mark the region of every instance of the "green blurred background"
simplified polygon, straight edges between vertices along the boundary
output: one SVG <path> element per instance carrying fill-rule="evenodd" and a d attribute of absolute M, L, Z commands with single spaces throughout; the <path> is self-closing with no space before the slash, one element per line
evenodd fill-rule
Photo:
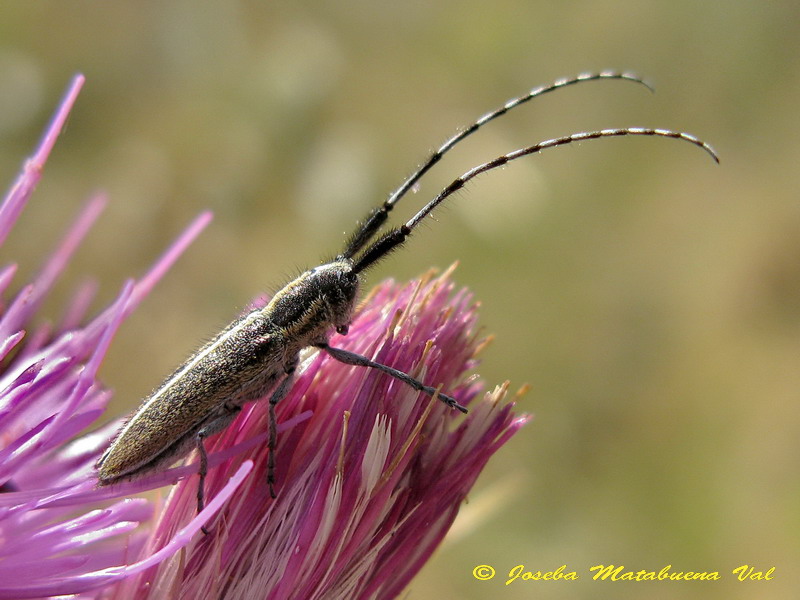
<path fill-rule="evenodd" d="M 538 84 L 588 70 L 630 68 L 656 84 L 656 95 L 622 82 L 591 82 L 541 99 L 491 125 L 451 154 L 397 212 L 404 217 L 465 169 L 515 148 L 574 131 L 619 126 L 658 126 L 690 131 L 714 144 L 723 162 L 718 167 L 696 148 L 670 140 L 637 139 L 593 141 L 529 158 L 478 180 L 394 257 L 371 273 L 372 283 L 389 276 L 401 279 L 460 260 L 456 278 L 482 302 L 482 324 L 497 336 L 479 369 L 489 383 L 532 384 L 519 409 L 536 417 L 489 465 L 448 540 L 409 589 L 408 598 L 795 598 L 800 585 L 800 480 L 797 475 L 800 415 L 800 146 L 798 142 L 800 4 L 795 1 L 661 2 L 535 2 L 523 0 L 410 2 L 57 2 L 4 3 L 0 20 L 0 176 L 10 184 L 74 72 L 85 72 L 88 81 L 31 205 L 3 254 L 31 273 L 90 192 L 103 188 L 110 203 L 58 289 L 63 296 L 88 274 L 102 282 L 97 308 L 113 297 L 125 276 L 138 275 L 201 209 L 213 209 L 216 220 L 118 334 L 102 375 L 116 391 L 116 413 L 126 413 L 198 342 L 217 330 L 255 295 L 338 250 L 344 234 L 369 207 L 380 201 L 441 141 L 482 113 Z M 592 583 L 588 567 L 612 563 L 636 570 L 721 571 L 721 582 Z M 535 572 L 565 565 L 583 577 L 575 583 L 502 582 L 517 563 Z M 740 564 L 777 568 L 774 581 L 739 583 L 729 572 Z M 478 583 L 470 573 L 480 563 L 496 567 L 497 579 Z"/>

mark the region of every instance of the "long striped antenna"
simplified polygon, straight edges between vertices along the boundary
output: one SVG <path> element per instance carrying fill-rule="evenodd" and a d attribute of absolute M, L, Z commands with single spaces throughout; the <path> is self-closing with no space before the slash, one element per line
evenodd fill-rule
<path fill-rule="evenodd" d="M 577 133 L 552 139 L 505 154 L 471 169 L 454 180 L 407 222 L 403 225 L 388 231 L 370 245 L 355 261 L 354 272 L 361 272 L 402 245 L 415 228 L 437 207 L 449 197 L 462 188 L 469 181 L 479 175 L 503 166 L 512 161 L 544 150 L 582 141 L 609 137 L 632 136 L 645 136 L 674 138 L 690 143 L 703 149 L 719 164 L 719 159 L 713 148 L 705 142 L 690 134 L 663 129 L 645 128 L 620 128 Z"/>
<path fill-rule="evenodd" d="M 452 148 L 491 121 L 507 113 L 513 109 L 547 93 L 579 83 L 606 79 L 630 81 L 641 85 L 653 92 L 652 87 L 641 78 L 629 72 L 602 71 L 580 74 L 574 77 L 558 79 L 547 85 L 534 88 L 525 94 L 510 100 L 500 107 L 482 116 L 467 127 L 450 138 L 428 157 L 419 168 L 402 183 L 381 206 L 372 209 L 349 239 L 339 259 L 352 258 L 372 239 L 388 218 L 388 214 L 404 195 L 417 184 L 422 177 Z"/>

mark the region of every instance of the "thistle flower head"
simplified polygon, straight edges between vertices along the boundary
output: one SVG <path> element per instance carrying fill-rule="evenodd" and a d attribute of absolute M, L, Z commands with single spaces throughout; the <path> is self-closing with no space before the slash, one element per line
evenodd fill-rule
<path fill-rule="evenodd" d="M 207 507 L 196 514 L 197 466 L 195 462 L 138 480 L 98 490 L 92 467 L 115 433 L 117 422 L 83 435 L 102 416 L 110 394 L 96 380 L 97 369 L 116 329 L 210 218 L 202 214 L 140 281 L 127 283 L 112 306 L 82 325 L 90 292 L 80 289 L 59 327 L 24 331 L 46 291 L 99 211 L 101 199 L 90 202 L 36 280 L 19 292 L 0 315 L 0 434 L 0 559 L 0 598 L 28 598 L 72 594 L 87 598 L 392 598 L 400 593 L 442 540 L 485 463 L 528 419 L 514 415 L 503 386 L 487 394 L 473 375 L 478 347 L 475 307 L 467 291 L 456 291 L 448 272 L 438 278 L 430 274 L 406 285 L 384 282 L 362 303 L 347 336 L 333 336 L 331 345 L 352 350 L 438 386 L 471 409 L 466 417 L 375 370 L 345 365 L 320 352 L 306 354 L 290 394 L 277 405 L 279 432 L 276 451 L 277 499 L 270 498 L 266 482 L 267 402 L 250 403 L 230 427 L 207 441 L 210 468 L 206 483 Z M 75 80 L 36 154 L 29 160 L 0 210 L 0 243 L 35 187 L 47 156 L 83 81 Z M 158 510 L 142 499 L 119 500 L 98 510 L 102 501 L 178 481 Z M 8 286 L 15 269 L 0 270 L 0 292 Z M 198 534 L 204 525 L 211 535 Z"/>
<path fill-rule="evenodd" d="M 276 499 L 271 499 L 264 479 L 268 452 L 263 442 L 246 454 L 255 462 L 255 476 L 249 478 L 211 524 L 211 535 L 200 539 L 186 558 L 164 577 L 181 579 L 181 594 L 188 597 L 263 598 L 392 598 L 401 591 L 439 544 L 455 518 L 461 503 L 488 459 L 524 421 L 513 416 L 502 387 L 478 401 L 481 383 L 464 375 L 472 369 L 478 341 L 474 333 L 476 314 L 466 291 L 455 292 L 448 273 L 436 278 L 429 276 L 402 286 L 387 281 L 376 288 L 359 312 L 346 337 L 336 336 L 330 343 L 366 355 L 427 381 L 437 382 L 472 410 L 467 417 L 374 370 L 343 365 L 322 352 L 308 356 L 289 395 L 277 405 L 278 422 L 285 424 L 276 451 L 278 482 Z M 268 425 L 265 405 L 257 403 L 209 445 L 210 452 L 219 452 L 263 437 Z M 165 507 L 171 522 L 162 524 L 165 539 L 175 534 L 176 524 L 188 521 L 195 510 L 196 481 L 192 477 L 175 487 Z M 245 459 L 241 454 L 210 473 L 206 486 L 212 495 L 226 484 L 228 473 Z"/>

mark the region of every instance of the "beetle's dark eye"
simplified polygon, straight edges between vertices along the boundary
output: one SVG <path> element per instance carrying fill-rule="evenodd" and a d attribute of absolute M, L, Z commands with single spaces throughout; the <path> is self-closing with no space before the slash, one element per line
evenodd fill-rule
<path fill-rule="evenodd" d="M 349 326 L 347 325 L 341 325 L 336 327 L 336 330 L 338 334 L 343 335 L 347 335 L 347 334 L 349 330 Z"/>

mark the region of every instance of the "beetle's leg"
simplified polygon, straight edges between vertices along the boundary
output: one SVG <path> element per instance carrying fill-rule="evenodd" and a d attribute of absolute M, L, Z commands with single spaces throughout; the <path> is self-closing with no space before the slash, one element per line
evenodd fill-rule
<path fill-rule="evenodd" d="M 195 435 L 195 445 L 200 458 L 198 490 L 197 491 L 197 513 L 201 512 L 205 506 L 204 495 L 205 481 L 208 469 L 208 458 L 204 443 L 205 438 L 218 432 L 226 428 L 238 414 L 241 410 L 241 406 L 225 404 L 224 407 L 225 412 L 220 416 L 210 421 L 202 427 L 198 431 Z M 204 534 L 208 535 L 208 530 L 204 527 L 200 528 Z"/>
<path fill-rule="evenodd" d="M 296 365 L 292 365 L 285 370 L 285 376 L 273 393 L 269 401 L 269 436 L 268 447 L 269 453 L 267 467 L 267 482 L 270 494 L 273 499 L 277 497 L 274 490 L 275 476 L 275 451 L 277 443 L 277 421 L 275 411 L 275 407 L 279 401 L 283 399 L 291 388 L 293 382 Z"/>
<path fill-rule="evenodd" d="M 432 397 L 435 395 L 447 405 L 464 413 L 468 412 L 467 408 L 461 405 L 453 398 L 447 395 L 441 393 L 437 393 L 436 389 L 425 385 L 416 379 L 403 372 L 383 364 L 375 362 L 365 356 L 338 348 L 334 348 L 325 343 L 315 344 L 319 348 L 325 351 L 335 359 L 343 363 L 350 365 L 368 367 L 379 370 L 407 384 L 416 390 L 421 391 Z"/>

